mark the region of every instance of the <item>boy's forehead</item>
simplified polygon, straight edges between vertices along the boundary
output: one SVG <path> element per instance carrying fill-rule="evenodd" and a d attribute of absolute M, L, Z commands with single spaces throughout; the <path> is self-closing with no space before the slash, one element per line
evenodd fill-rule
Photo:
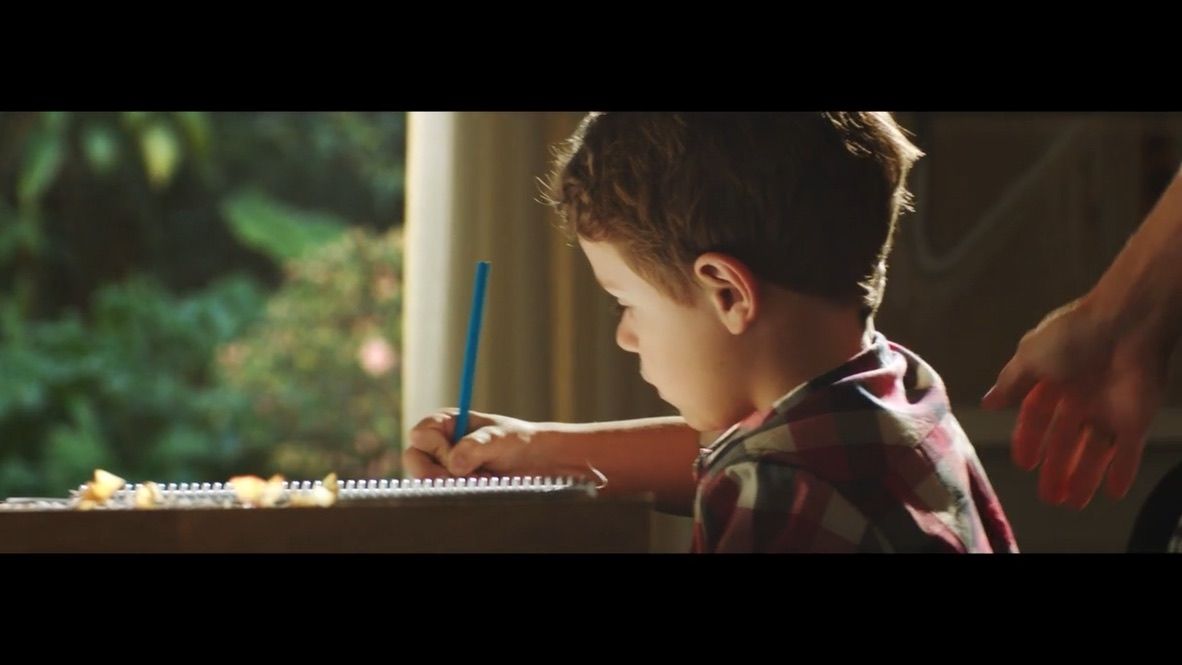
<path fill-rule="evenodd" d="M 580 236 L 579 242 L 592 267 L 593 272 L 602 286 L 609 289 L 623 287 L 631 271 L 615 245 L 608 241 L 590 241 Z"/>

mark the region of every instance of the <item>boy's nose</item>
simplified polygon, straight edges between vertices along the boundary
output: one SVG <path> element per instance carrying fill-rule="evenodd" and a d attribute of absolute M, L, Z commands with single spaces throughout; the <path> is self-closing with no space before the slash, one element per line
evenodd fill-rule
<path fill-rule="evenodd" d="M 636 353 L 638 349 L 636 337 L 623 320 L 617 325 L 616 340 L 619 347 L 628 352 Z"/>

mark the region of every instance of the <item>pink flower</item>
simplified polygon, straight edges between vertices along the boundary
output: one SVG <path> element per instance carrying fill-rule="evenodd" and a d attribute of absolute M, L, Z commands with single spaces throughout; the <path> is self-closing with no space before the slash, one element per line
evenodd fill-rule
<path fill-rule="evenodd" d="M 379 377 L 388 373 L 393 369 L 397 361 L 395 350 L 382 336 L 374 336 L 368 338 L 359 348 L 357 358 L 363 370 L 373 377 Z"/>

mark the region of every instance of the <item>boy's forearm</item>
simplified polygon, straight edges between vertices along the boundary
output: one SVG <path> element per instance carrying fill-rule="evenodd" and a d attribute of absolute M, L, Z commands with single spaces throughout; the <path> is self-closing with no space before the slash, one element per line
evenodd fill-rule
<path fill-rule="evenodd" d="M 671 417 L 582 424 L 545 423 L 531 445 L 531 454 L 537 466 L 553 469 L 557 473 L 586 474 L 589 465 L 605 475 L 609 483 L 602 489 L 605 496 L 654 491 L 657 507 L 664 511 L 684 515 L 691 514 L 695 485 L 692 468 L 699 450 L 699 433 L 691 428 L 680 417 Z"/>
<path fill-rule="evenodd" d="M 1136 330 L 1152 328 L 1151 334 L 1170 346 L 1182 333 L 1182 171 L 1180 171 L 1159 199 L 1141 226 L 1131 238 L 1088 296 L 1097 310 L 1107 316 L 1117 336 Z"/>

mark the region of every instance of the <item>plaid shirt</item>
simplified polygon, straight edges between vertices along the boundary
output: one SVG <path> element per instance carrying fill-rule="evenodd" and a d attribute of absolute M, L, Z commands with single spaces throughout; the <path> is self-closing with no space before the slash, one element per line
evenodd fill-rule
<path fill-rule="evenodd" d="M 702 451 L 694 469 L 698 487 L 694 510 L 693 552 L 1017 552 L 1017 547 L 1009 523 L 968 438 L 951 412 L 942 381 L 933 369 L 916 355 L 876 333 L 872 346 L 839 367 L 794 389 L 766 412 L 752 414 Z"/>

